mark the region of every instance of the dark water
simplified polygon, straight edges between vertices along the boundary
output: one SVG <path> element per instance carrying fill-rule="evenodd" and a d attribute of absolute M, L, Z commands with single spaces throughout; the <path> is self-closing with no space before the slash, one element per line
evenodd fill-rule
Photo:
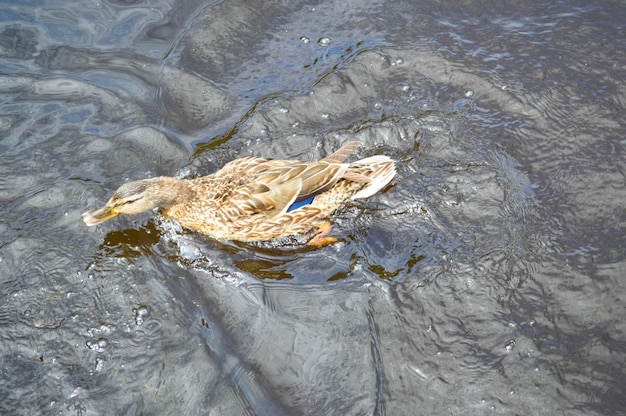
<path fill-rule="evenodd" d="M 622 2 L 386 2 L 130 1 L 31 1 L 3 1 L 0 13 L 0 413 L 34 415 L 166 414 L 255 415 L 343 415 L 626 414 L 625 240 L 626 162 L 626 87 L 626 13 Z M 79 220 L 80 213 L 103 203 L 123 181 L 159 175 L 193 176 L 211 173 L 231 159 L 251 154 L 269 157 L 317 159 L 355 138 L 363 143 L 355 157 L 386 154 L 399 161 L 395 184 L 374 197 L 346 205 L 333 219 L 338 244 L 316 249 L 298 246 L 218 242 L 176 228 L 152 213 L 87 228 Z"/>

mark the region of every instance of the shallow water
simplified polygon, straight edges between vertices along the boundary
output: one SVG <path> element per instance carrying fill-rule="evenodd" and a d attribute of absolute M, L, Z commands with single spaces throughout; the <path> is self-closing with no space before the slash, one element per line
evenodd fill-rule
<path fill-rule="evenodd" d="M 0 4 L 0 375 L 0 414 L 115 414 L 322 414 L 327 415 L 482 414 L 623 414 L 626 349 L 624 322 L 626 128 L 623 122 L 626 14 L 621 3 L 553 2 L 461 2 L 306 2 L 285 6 L 284 2 L 104 1 L 96 3 L 33 1 Z M 293 240 L 256 244 L 220 242 L 182 230 L 153 213 L 109 221 L 92 229 L 79 222 L 80 213 L 103 203 L 123 181 L 161 175 L 189 177 L 211 173 L 232 159 L 248 155 L 311 160 L 324 157 L 349 140 L 361 140 L 355 159 L 384 153 L 398 161 L 398 174 L 392 185 L 371 198 L 346 204 L 332 219 L 338 243 L 313 250 Z"/>

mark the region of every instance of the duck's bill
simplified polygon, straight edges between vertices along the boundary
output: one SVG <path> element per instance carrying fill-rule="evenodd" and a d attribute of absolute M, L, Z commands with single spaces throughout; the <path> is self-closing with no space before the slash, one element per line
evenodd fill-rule
<path fill-rule="evenodd" d="M 112 208 L 106 206 L 104 207 L 88 211 L 82 214 L 81 218 L 87 226 L 93 226 L 103 222 L 109 219 L 117 216 L 118 214 L 114 212 Z"/>

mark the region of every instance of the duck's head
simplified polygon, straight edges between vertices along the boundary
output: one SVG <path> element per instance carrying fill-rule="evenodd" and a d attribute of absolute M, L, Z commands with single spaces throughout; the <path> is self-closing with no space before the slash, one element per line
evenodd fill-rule
<path fill-rule="evenodd" d="M 86 225 L 91 226 L 95 225 L 122 214 L 136 214 L 150 210 L 154 208 L 166 206 L 175 203 L 178 194 L 177 187 L 179 181 L 175 179 L 166 177 L 159 177 L 150 179 L 136 181 L 127 183 L 119 187 L 114 194 L 103 207 L 85 212 L 80 216 Z"/>

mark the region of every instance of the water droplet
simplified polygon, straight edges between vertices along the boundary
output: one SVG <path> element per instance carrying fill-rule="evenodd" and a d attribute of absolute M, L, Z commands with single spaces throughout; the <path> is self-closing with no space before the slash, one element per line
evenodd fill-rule
<path fill-rule="evenodd" d="M 96 371 L 98 372 L 102 370 L 103 368 L 104 363 L 104 359 L 100 357 L 97 357 L 95 361 L 96 361 L 95 370 Z"/>
<path fill-rule="evenodd" d="M 326 47 L 331 45 L 332 41 L 330 38 L 326 37 L 322 37 L 318 39 L 318 45 Z"/>
<path fill-rule="evenodd" d="M 465 91 L 464 96 L 467 98 L 469 98 L 473 96 L 474 95 L 474 91 L 470 89 L 469 89 Z"/>
<path fill-rule="evenodd" d="M 279 110 L 280 112 L 285 114 L 289 112 L 289 109 L 285 107 L 281 107 Z"/>
<path fill-rule="evenodd" d="M 309 44 L 310 42 L 310 38 L 309 38 L 305 36 L 301 36 L 300 39 L 304 44 Z"/>
<path fill-rule="evenodd" d="M 144 320 L 148 315 L 149 317 L 149 311 L 147 307 L 143 305 L 133 309 L 133 311 L 135 314 L 135 322 L 137 326 L 141 326 L 143 324 Z"/>
<path fill-rule="evenodd" d="M 86 342 L 86 346 L 91 350 L 100 352 L 106 348 L 108 344 L 108 340 L 104 338 L 100 338 L 95 342 L 90 340 Z"/>

